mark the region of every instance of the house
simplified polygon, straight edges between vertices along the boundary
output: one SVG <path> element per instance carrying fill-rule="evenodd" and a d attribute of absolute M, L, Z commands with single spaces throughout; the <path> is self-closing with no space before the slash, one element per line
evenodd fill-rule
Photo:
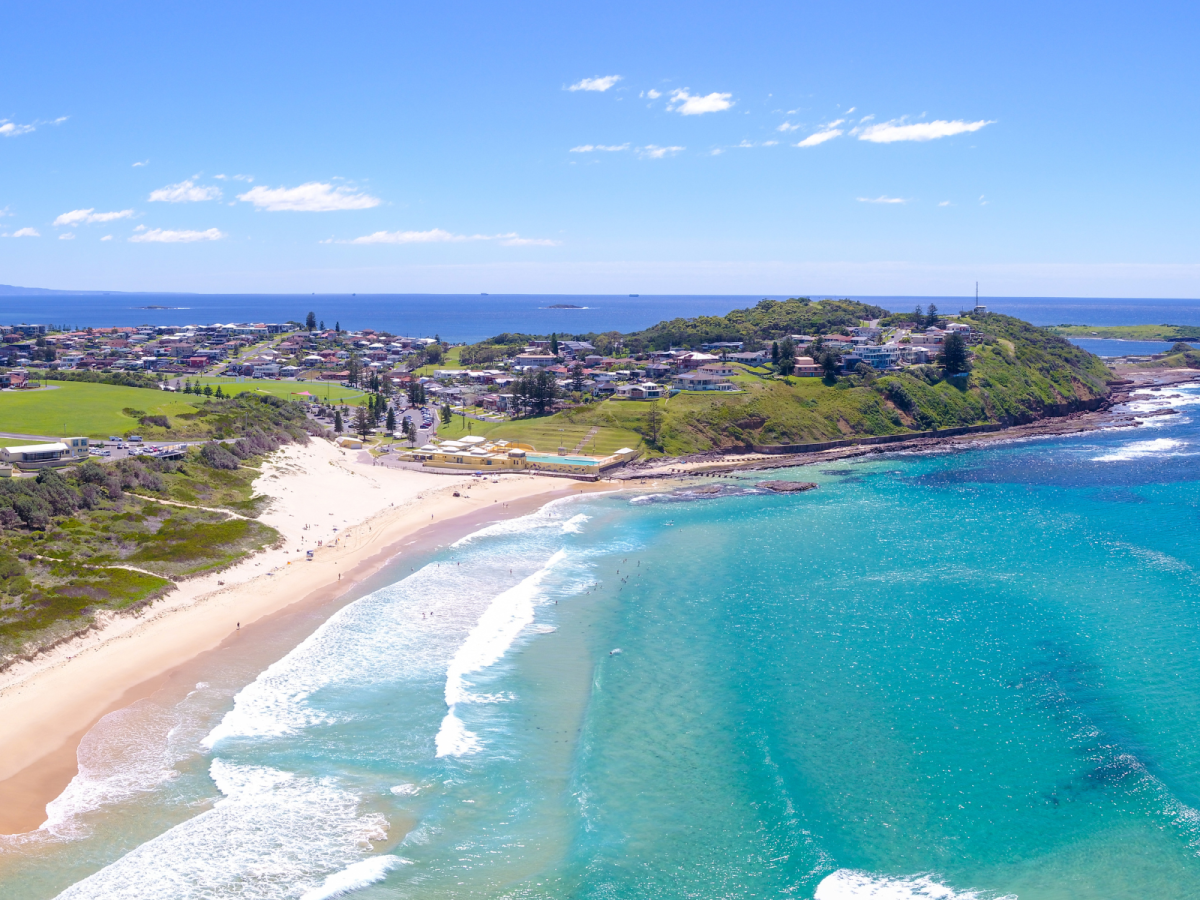
<path fill-rule="evenodd" d="M 289 365 L 279 368 L 279 375 L 286 378 L 291 377 L 295 377 L 300 371 L 298 367 Z"/>
<path fill-rule="evenodd" d="M 697 369 L 709 363 L 715 363 L 720 361 L 719 357 L 711 354 L 696 352 L 688 352 L 676 358 L 677 363 L 681 370 L 685 371 L 689 371 Z"/>
<path fill-rule="evenodd" d="M 727 359 L 749 365 L 756 366 L 770 361 L 771 355 L 769 351 L 765 350 L 760 350 L 756 351 L 750 351 L 727 354 Z"/>
<path fill-rule="evenodd" d="M 698 372 L 706 373 L 717 376 L 728 377 L 738 374 L 738 370 L 728 363 L 708 363 L 698 368 Z"/>
<path fill-rule="evenodd" d="M 24 370 L 20 369 L 16 369 L 0 375 L 0 388 L 22 388 L 27 385 L 28 373 Z"/>
<path fill-rule="evenodd" d="M 517 355 L 513 359 L 513 365 L 519 367 L 546 367 L 554 364 L 557 359 L 554 355 L 535 351 L 531 353 L 527 351 Z"/>
<path fill-rule="evenodd" d="M 209 364 L 209 359 L 204 356 L 192 356 L 187 359 L 188 368 L 201 369 Z"/>
<path fill-rule="evenodd" d="M 653 382 L 645 382 L 640 384 L 634 383 L 619 384 L 616 388 L 616 396 L 622 399 L 635 400 L 655 400 L 662 399 L 666 392 L 663 387 Z"/>
<path fill-rule="evenodd" d="M 822 375 L 822 367 L 809 357 L 796 357 L 793 374 L 800 377 L 818 377 Z"/>
<path fill-rule="evenodd" d="M 336 442 L 338 446 L 344 449 L 350 449 L 359 450 L 363 449 L 363 440 L 349 435 L 338 438 Z"/>
<path fill-rule="evenodd" d="M 697 391 L 728 391 L 736 389 L 735 385 L 722 377 L 698 371 L 694 371 L 676 376 L 673 382 L 673 386 L 680 390 Z"/>

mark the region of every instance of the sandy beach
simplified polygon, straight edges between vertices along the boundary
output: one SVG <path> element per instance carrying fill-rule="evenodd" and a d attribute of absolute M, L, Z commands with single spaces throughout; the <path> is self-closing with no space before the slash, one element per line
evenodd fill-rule
<path fill-rule="evenodd" d="M 153 693 L 174 671 L 250 627 L 296 604 L 333 602 L 399 554 L 439 545 L 497 519 L 524 514 L 552 499 L 589 490 L 612 490 L 613 484 L 582 484 L 564 479 L 509 474 L 494 481 L 372 466 L 360 456 L 320 440 L 279 450 L 265 465 L 254 489 L 273 498 L 260 520 L 280 531 L 281 544 L 224 571 L 187 581 L 139 615 L 108 615 L 99 628 L 0 674 L 0 833 L 14 834 L 35 829 L 45 820 L 45 804 L 58 795 L 77 771 L 76 748 L 87 730 L 105 714 Z"/>

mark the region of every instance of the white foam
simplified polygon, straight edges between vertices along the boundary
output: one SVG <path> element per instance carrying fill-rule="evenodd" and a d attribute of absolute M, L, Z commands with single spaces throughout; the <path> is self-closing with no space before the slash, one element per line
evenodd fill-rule
<path fill-rule="evenodd" d="M 480 746 L 477 736 L 468 731 L 456 714 L 457 705 L 470 700 L 466 682 L 467 676 L 491 666 L 501 659 L 522 630 L 532 624 L 534 617 L 534 601 L 539 596 L 541 582 L 554 566 L 565 558 L 565 552 L 560 550 L 553 554 L 543 567 L 513 587 L 496 596 L 455 654 L 447 671 L 445 697 L 448 710 L 436 738 L 437 757 L 464 755 L 478 750 Z"/>
<path fill-rule="evenodd" d="M 322 885 L 303 894 L 300 900 L 331 900 L 383 880 L 388 872 L 397 866 L 412 863 L 399 857 L 384 855 L 363 860 L 327 877 Z"/>
<path fill-rule="evenodd" d="M 144 900 L 236 897 L 245 900 L 283 900 L 325 887 L 331 874 L 346 871 L 370 852 L 371 841 L 385 840 L 388 822 L 379 814 L 359 814 L 360 797 L 336 786 L 331 779 L 308 778 L 261 766 L 239 766 L 219 759 L 214 761 L 209 771 L 224 797 L 213 808 L 168 830 L 60 894 L 61 900 Z"/>
<path fill-rule="evenodd" d="M 416 784 L 408 783 L 394 786 L 389 790 L 393 795 L 402 796 L 411 796 L 415 795 L 419 792 L 419 788 Z"/>
<path fill-rule="evenodd" d="M 176 758 L 168 738 L 176 722 L 170 712 L 149 702 L 145 701 L 106 715 L 84 736 L 77 751 L 78 771 L 61 794 L 46 806 L 47 819 L 40 828 L 59 838 L 81 837 L 89 831 L 80 820 L 81 816 L 107 805 L 124 801 L 155 788 L 178 774 L 173 768 Z"/>
<path fill-rule="evenodd" d="M 1120 461 L 1129 461 L 1158 456 L 1170 456 L 1179 455 L 1176 451 L 1185 445 L 1184 441 L 1168 438 L 1159 438 L 1151 440 L 1132 442 L 1118 448 L 1113 452 L 1093 457 L 1093 461 L 1113 462 Z"/>
<path fill-rule="evenodd" d="M 995 894 L 978 892 L 973 890 L 959 891 L 944 885 L 928 875 L 918 875 L 906 877 L 877 876 L 856 870 L 840 869 L 823 879 L 814 893 L 814 900 L 982 900 L 986 897 L 1002 900 L 1017 900 L 1013 894 L 997 898 Z"/>

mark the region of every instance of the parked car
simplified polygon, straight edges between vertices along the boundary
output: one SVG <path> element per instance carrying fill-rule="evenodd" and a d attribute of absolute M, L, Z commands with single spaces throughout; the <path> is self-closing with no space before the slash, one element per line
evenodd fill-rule
<path fill-rule="evenodd" d="M 135 435 L 131 435 L 128 439 L 130 443 L 141 443 L 143 439 L 141 436 Z"/>

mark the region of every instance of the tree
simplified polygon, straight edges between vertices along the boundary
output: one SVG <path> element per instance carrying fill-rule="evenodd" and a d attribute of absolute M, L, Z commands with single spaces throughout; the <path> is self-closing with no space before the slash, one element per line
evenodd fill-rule
<path fill-rule="evenodd" d="M 552 333 L 550 341 L 550 351 L 552 356 L 558 357 L 559 345 L 556 333 Z"/>
<path fill-rule="evenodd" d="M 306 316 L 305 325 L 306 329 L 310 332 L 314 331 L 317 326 L 317 321 L 314 312 L 309 311 Z"/>
<path fill-rule="evenodd" d="M 935 327 L 938 323 L 939 320 L 937 308 L 935 304 L 931 303 L 928 308 L 928 311 L 925 320 L 926 327 Z"/>
<path fill-rule="evenodd" d="M 961 334 L 951 333 L 946 337 L 940 358 L 948 374 L 954 375 L 969 371 L 969 358 L 966 343 Z"/>
<path fill-rule="evenodd" d="M 772 364 L 778 364 L 780 356 L 780 348 L 778 342 L 776 341 L 772 343 L 771 354 Z"/>
<path fill-rule="evenodd" d="M 348 383 L 352 386 L 357 386 L 361 375 L 361 365 L 357 353 L 352 353 L 349 359 L 348 368 Z"/>
<path fill-rule="evenodd" d="M 388 407 L 386 417 L 386 429 L 389 434 L 394 434 L 396 425 L 394 408 Z"/>
<path fill-rule="evenodd" d="M 215 392 L 215 397 L 218 399 L 224 399 L 225 395 L 221 385 L 218 385 Z"/>
<path fill-rule="evenodd" d="M 835 379 L 840 363 L 839 357 L 831 351 L 828 351 L 823 353 L 820 359 L 820 364 L 827 379 Z"/>
<path fill-rule="evenodd" d="M 341 332 L 340 326 L 340 322 L 335 322 L 335 333 L 340 334 Z"/>
<path fill-rule="evenodd" d="M 452 411 L 448 402 L 444 403 L 440 411 L 440 417 L 443 425 L 448 425 L 451 423 L 452 415 Z"/>
<path fill-rule="evenodd" d="M 789 376 L 795 371 L 795 346 L 790 338 L 786 338 L 778 348 L 778 358 L 776 362 L 779 372 L 785 376 Z"/>
<path fill-rule="evenodd" d="M 913 315 L 913 320 L 916 325 L 921 326 L 925 320 L 925 315 L 923 307 L 919 304 L 915 308 Z"/>
<path fill-rule="evenodd" d="M 409 441 L 410 446 L 415 443 L 417 432 L 414 424 L 410 418 L 404 418 L 402 428 L 404 437 Z"/>
<path fill-rule="evenodd" d="M 365 406 L 361 405 L 356 408 L 354 425 L 356 433 L 365 441 L 372 431 L 370 417 Z"/>
<path fill-rule="evenodd" d="M 582 393 L 584 389 L 584 370 L 582 364 L 576 362 L 571 371 L 572 379 L 572 390 L 578 393 Z"/>
<path fill-rule="evenodd" d="M 342 415 L 340 410 L 336 410 L 334 416 L 334 429 L 335 433 L 342 433 L 344 430 L 344 425 Z"/>
<path fill-rule="evenodd" d="M 212 397 L 213 393 L 213 389 L 211 385 L 205 385 L 203 392 L 206 397 Z"/>
<path fill-rule="evenodd" d="M 661 449 L 660 440 L 664 417 L 661 409 L 657 401 L 651 403 L 647 415 L 646 425 L 647 429 L 647 437 L 652 446 L 657 449 Z"/>

